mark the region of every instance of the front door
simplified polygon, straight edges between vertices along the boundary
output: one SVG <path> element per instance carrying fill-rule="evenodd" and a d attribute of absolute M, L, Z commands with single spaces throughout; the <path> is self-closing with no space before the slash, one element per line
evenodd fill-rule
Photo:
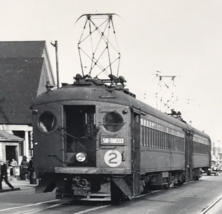
<path fill-rule="evenodd" d="M 96 167 L 96 137 L 97 133 L 95 123 L 95 105 L 69 105 L 64 106 L 65 118 L 64 116 L 66 130 L 65 130 L 66 154 L 67 166 L 92 167 Z"/>
<path fill-rule="evenodd" d="M 133 195 L 135 196 L 139 194 L 140 194 L 140 114 L 136 113 L 137 112 L 132 111 L 132 163 L 133 181 Z"/>
<path fill-rule="evenodd" d="M 185 145 L 185 166 L 186 178 L 186 182 L 188 182 L 192 180 L 193 180 L 193 172 L 192 174 L 193 162 L 193 134 L 190 132 L 186 132 Z"/>

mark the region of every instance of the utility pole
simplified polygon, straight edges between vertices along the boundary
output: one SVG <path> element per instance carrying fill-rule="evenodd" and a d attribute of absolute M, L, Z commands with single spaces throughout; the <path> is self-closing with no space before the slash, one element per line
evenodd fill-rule
<path fill-rule="evenodd" d="M 59 70 L 58 55 L 58 43 L 56 40 L 54 44 L 51 42 L 51 44 L 54 48 L 55 47 L 56 62 L 56 68 L 57 82 L 57 87 L 58 89 L 60 84 L 59 81 Z"/>

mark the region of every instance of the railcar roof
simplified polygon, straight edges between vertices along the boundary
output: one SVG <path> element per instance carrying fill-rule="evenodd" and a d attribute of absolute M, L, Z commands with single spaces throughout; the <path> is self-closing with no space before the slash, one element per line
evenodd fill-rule
<path fill-rule="evenodd" d="M 192 127 L 184 122 L 180 120 L 161 112 L 158 110 L 138 100 L 133 96 L 129 93 L 123 89 L 118 90 L 110 88 L 103 84 L 99 85 L 91 84 L 87 85 L 67 85 L 63 87 L 43 93 L 36 98 L 33 103 L 32 106 L 55 102 L 59 102 L 75 100 L 79 100 L 97 102 L 113 103 L 121 105 L 125 105 L 131 107 L 133 107 L 140 110 L 146 114 L 149 114 L 153 116 L 175 125 L 187 130 L 189 130 L 201 136 L 209 138 L 208 135 Z"/>

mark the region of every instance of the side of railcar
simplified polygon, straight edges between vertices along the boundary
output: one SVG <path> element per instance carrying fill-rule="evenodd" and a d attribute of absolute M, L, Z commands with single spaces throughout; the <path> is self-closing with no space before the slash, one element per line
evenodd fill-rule
<path fill-rule="evenodd" d="M 150 186 L 166 186 L 172 183 L 180 183 L 188 182 L 194 179 L 197 180 L 201 175 L 202 168 L 205 171 L 210 167 L 210 152 L 211 146 L 210 139 L 208 135 L 190 126 L 180 118 L 176 118 L 165 114 L 139 101 L 137 108 L 140 108 L 140 131 L 140 162 L 141 180 Z"/>
<path fill-rule="evenodd" d="M 209 167 L 210 169 L 211 161 L 211 142 L 209 136 L 196 130 L 194 130 L 193 139 L 193 155 L 192 160 L 193 158 L 193 162 L 194 176 L 193 174 L 194 179 L 198 180 L 200 175 L 199 175 L 200 170 L 204 170 L 206 173 Z"/>
<path fill-rule="evenodd" d="M 180 126 L 177 124 L 173 124 L 167 121 L 148 114 L 145 114 L 141 119 L 141 174 L 142 174 L 151 178 L 150 185 L 164 186 L 164 185 L 168 186 L 170 182 L 176 181 L 182 183 L 185 181 L 184 175 L 185 175 L 184 169 L 185 167 L 185 133 L 183 130 L 186 126 L 185 124 Z"/>

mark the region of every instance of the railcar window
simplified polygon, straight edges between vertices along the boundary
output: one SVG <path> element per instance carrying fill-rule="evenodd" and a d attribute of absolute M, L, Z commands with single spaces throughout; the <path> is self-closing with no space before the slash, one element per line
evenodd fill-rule
<path fill-rule="evenodd" d="M 154 147 L 154 131 L 155 130 L 151 129 L 151 147 Z"/>
<path fill-rule="evenodd" d="M 141 128 L 140 131 L 140 137 L 141 147 L 148 147 L 161 149 L 168 150 L 180 151 L 184 151 L 184 141 L 183 134 L 180 132 L 158 124 L 150 121 L 148 121 L 145 119 L 141 118 L 140 121 Z M 204 148 L 200 151 L 205 150 L 203 151 L 207 150 Z"/>
<path fill-rule="evenodd" d="M 158 130 L 156 130 L 156 147 L 159 148 L 160 148 L 160 142 L 159 137 L 160 139 L 160 134 Z M 157 127 L 158 127 L 158 126 L 157 125 Z"/>
<path fill-rule="evenodd" d="M 140 122 L 139 117 L 139 115 L 135 115 L 135 122 L 139 123 Z"/>
<path fill-rule="evenodd" d="M 95 117 L 95 105 L 68 105 L 64 107 L 64 121 L 66 129 L 64 131 L 65 133 L 64 137 L 65 137 L 67 157 L 67 166 L 78 166 L 83 167 L 81 166 L 96 167 L 96 137 L 97 133 Z M 84 162 L 79 162 L 78 159 L 77 154 L 85 154 L 86 158 Z"/>
<path fill-rule="evenodd" d="M 42 113 L 39 118 L 39 126 L 41 129 L 42 130 L 45 132 L 49 132 L 54 130 L 56 126 L 56 118 L 52 113 L 47 111 L 47 112 Z"/>
<path fill-rule="evenodd" d="M 174 150 L 175 150 L 175 145 L 176 147 L 175 142 L 175 138 L 172 134 L 171 138 L 172 137 L 171 145 L 171 149 Z"/>
<path fill-rule="evenodd" d="M 147 126 L 146 129 L 146 146 L 149 147 L 149 131 Z"/>
<path fill-rule="evenodd" d="M 172 149 L 171 148 L 171 135 L 169 133 L 168 138 L 168 150 Z"/>
<path fill-rule="evenodd" d="M 115 112 L 110 112 L 106 114 L 103 120 L 104 122 L 104 126 L 106 130 L 112 132 L 116 132 L 120 130 L 124 124 L 123 121 L 123 119 L 120 114 L 119 114 Z"/>
<path fill-rule="evenodd" d="M 167 135 L 168 134 L 164 133 L 164 149 L 167 149 Z"/>
<path fill-rule="evenodd" d="M 194 141 L 193 147 L 193 151 L 194 153 L 207 154 L 209 149 L 207 148 L 210 146 L 197 142 Z"/>
<path fill-rule="evenodd" d="M 158 131 L 156 129 L 154 133 L 155 133 L 155 143 L 154 141 L 155 145 L 155 148 L 158 148 Z"/>
<path fill-rule="evenodd" d="M 178 137 L 174 136 L 173 138 L 174 148 L 172 148 L 176 151 L 178 151 L 178 143 L 180 143 L 176 140 L 178 140 Z"/>
<path fill-rule="evenodd" d="M 147 127 L 143 126 L 143 138 L 144 142 L 143 140 L 143 146 L 146 146 L 146 128 Z"/>
<path fill-rule="evenodd" d="M 154 140 L 155 142 L 154 135 L 154 131 L 155 130 L 151 129 L 151 133 L 152 143 L 151 147 L 154 148 Z"/>
<path fill-rule="evenodd" d="M 143 142 L 142 139 L 143 141 L 142 136 L 143 136 L 142 133 L 142 129 L 140 129 L 140 145 L 143 146 Z"/>
<path fill-rule="evenodd" d="M 159 132 L 160 138 L 159 137 L 160 142 L 160 148 L 163 149 L 163 144 L 162 131 Z"/>
<path fill-rule="evenodd" d="M 158 138 L 158 134 L 157 136 L 158 132 L 157 130 L 154 130 L 154 134 L 155 138 L 154 143 L 154 147 L 157 148 Z"/>

